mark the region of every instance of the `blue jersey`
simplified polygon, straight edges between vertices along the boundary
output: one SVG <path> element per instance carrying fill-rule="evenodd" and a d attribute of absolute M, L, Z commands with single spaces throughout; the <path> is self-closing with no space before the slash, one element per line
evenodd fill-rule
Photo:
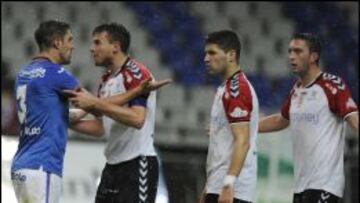
<path fill-rule="evenodd" d="M 16 106 L 20 123 L 19 142 L 18 149 L 14 157 L 12 165 L 12 171 L 25 168 L 30 169 L 38 169 L 42 167 L 44 171 L 57 174 L 62 178 L 63 162 L 67 140 L 68 116 L 68 99 L 62 94 L 62 90 L 67 89 L 74 89 L 79 86 L 78 81 L 67 71 L 58 64 L 53 63 L 44 58 L 37 58 L 21 69 L 16 78 L 15 85 L 16 96 L 17 102 Z"/>

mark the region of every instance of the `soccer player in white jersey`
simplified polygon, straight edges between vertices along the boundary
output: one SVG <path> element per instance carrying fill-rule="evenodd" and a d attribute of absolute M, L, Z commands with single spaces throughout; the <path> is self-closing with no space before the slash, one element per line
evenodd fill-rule
<path fill-rule="evenodd" d="M 288 58 L 292 72 L 296 74 L 299 78 L 293 87 L 283 105 L 280 113 L 269 116 L 261 119 L 259 126 L 259 132 L 271 132 L 281 130 L 289 127 L 293 142 L 294 169 L 295 181 L 295 187 L 293 203 L 317 203 L 322 202 L 333 203 L 337 203 L 343 195 L 344 189 L 344 163 L 343 159 L 344 151 L 345 121 L 356 131 L 358 131 L 358 108 L 351 96 L 349 89 L 341 78 L 330 74 L 322 72 L 319 66 L 319 62 L 321 51 L 321 46 L 318 39 L 315 35 L 307 33 L 300 33 L 294 35 L 289 45 Z"/>
<path fill-rule="evenodd" d="M 204 60 L 209 73 L 219 75 L 223 78 L 223 82 L 218 88 L 212 105 L 209 138 L 209 144 L 207 162 L 207 181 L 200 202 L 205 203 L 247 203 L 252 202 L 254 197 L 257 178 L 257 162 L 256 141 L 258 130 L 258 101 L 257 96 L 252 86 L 240 68 L 240 53 L 241 45 L 237 35 L 233 31 L 222 30 L 208 35 L 205 42 L 205 56 Z"/>
<path fill-rule="evenodd" d="M 105 136 L 107 136 L 107 145 L 105 151 L 107 162 L 102 174 L 100 184 L 97 191 L 95 203 L 123 202 L 121 203 L 145 202 L 154 203 L 156 194 L 158 181 L 159 167 L 153 141 L 155 120 L 156 93 L 152 92 L 139 96 L 123 105 L 117 105 L 101 99 L 127 92 L 139 86 L 142 82 L 153 78 L 147 67 L 131 57 L 127 54 L 130 43 L 130 34 L 123 25 L 115 23 L 98 25 L 94 30 L 91 51 L 96 66 L 106 67 L 106 72 L 102 77 L 102 81 L 98 90 L 98 98 L 84 91 L 76 92 L 72 92 L 72 98 L 69 99 L 77 107 L 102 115 L 95 120 L 81 120 L 73 124 L 72 128 L 78 131 L 91 134 L 94 131 L 105 131 Z"/>

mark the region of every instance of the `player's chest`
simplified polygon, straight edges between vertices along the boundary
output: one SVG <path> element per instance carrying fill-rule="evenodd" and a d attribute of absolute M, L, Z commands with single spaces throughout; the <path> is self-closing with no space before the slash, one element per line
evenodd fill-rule
<path fill-rule="evenodd" d="M 322 89 L 315 86 L 316 87 L 304 88 L 296 88 L 291 98 L 291 106 L 290 111 L 293 112 L 308 112 L 310 113 L 317 112 L 322 109 L 327 107 L 328 103 L 327 98 L 325 94 Z"/>
<path fill-rule="evenodd" d="M 103 82 L 100 86 L 99 93 L 100 97 L 108 97 L 116 94 L 120 94 L 125 92 L 126 90 L 124 84 L 124 78 L 122 74 L 117 75 L 119 76 L 109 78 L 107 81 Z"/>

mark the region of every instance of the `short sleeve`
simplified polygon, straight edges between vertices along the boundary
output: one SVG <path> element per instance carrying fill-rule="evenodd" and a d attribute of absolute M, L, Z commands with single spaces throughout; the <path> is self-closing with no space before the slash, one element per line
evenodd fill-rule
<path fill-rule="evenodd" d="M 291 97 L 294 91 L 293 89 L 288 96 L 286 98 L 281 107 L 281 114 L 285 119 L 289 120 L 289 113 L 291 101 Z"/>
<path fill-rule="evenodd" d="M 150 73 L 148 71 L 142 64 L 136 63 L 134 61 L 130 61 L 129 64 L 124 71 L 124 85 L 127 91 L 132 89 L 135 88 L 141 84 L 141 82 L 151 77 Z M 149 92 L 148 94 L 142 95 L 134 99 L 129 102 L 129 106 L 141 106 L 146 107 L 147 105 L 147 100 L 149 96 Z"/>
<path fill-rule="evenodd" d="M 237 78 L 227 82 L 227 84 L 225 88 L 225 92 L 222 99 L 225 112 L 227 118 L 229 123 L 249 122 L 251 118 L 251 113 L 253 108 L 252 101 L 252 97 L 251 92 L 249 86 L 246 81 L 241 81 Z"/>
<path fill-rule="evenodd" d="M 53 70 L 51 79 L 54 85 L 55 90 L 59 93 L 61 93 L 62 90 L 68 89 L 72 90 L 80 86 L 78 80 L 69 72 L 62 67 L 61 68 Z"/>
<path fill-rule="evenodd" d="M 324 81 L 323 86 L 326 95 L 328 99 L 329 105 L 329 107 L 332 113 L 341 118 L 345 119 L 348 114 L 358 111 L 358 108 L 351 95 L 351 94 L 350 90 L 342 79 L 338 77 L 331 75 L 327 74 L 327 80 Z"/>

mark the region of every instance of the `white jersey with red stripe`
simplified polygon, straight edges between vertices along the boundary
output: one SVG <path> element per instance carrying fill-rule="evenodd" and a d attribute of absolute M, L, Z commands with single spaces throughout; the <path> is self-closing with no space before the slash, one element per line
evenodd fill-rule
<path fill-rule="evenodd" d="M 220 194 L 223 185 L 224 179 L 229 169 L 233 150 L 233 137 L 230 125 L 242 122 L 249 122 L 250 126 L 250 147 L 247 154 L 242 168 L 234 184 L 234 197 L 246 201 L 253 201 L 257 178 L 257 155 L 256 142 L 258 131 L 258 101 L 257 96 L 252 86 L 243 73 L 240 70 L 222 84 L 217 90 L 211 112 L 210 135 L 207 162 L 207 176 L 206 193 Z"/>
<path fill-rule="evenodd" d="M 105 149 L 105 154 L 108 164 L 117 164 L 134 158 L 138 156 L 155 156 L 156 154 L 153 142 L 154 142 L 153 138 L 155 121 L 156 101 L 156 92 L 152 91 L 151 93 L 136 98 L 123 106 L 129 107 L 137 105 L 138 106 L 142 106 L 146 108 L 146 118 L 143 127 L 139 129 L 117 122 L 107 116 L 103 116 L 103 122 L 105 130 L 105 136 L 107 136 L 107 145 Z M 129 90 L 136 87 L 144 80 L 150 77 L 153 78 L 151 74 L 145 66 L 133 59 L 128 58 L 124 64 L 119 70 L 112 74 L 105 74 L 102 78 L 102 82 L 99 87 L 98 96 L 102 98 L 124 93 Z"/>
<path fill-rule="evenodd" d="M 288 97 L 282 107 L 282 116 L 290 121 L 290 127 L 293 143 L 294 168 L 295 184 L 295 193 L 300 193 L 307 189 L 320 189 L 334 194 L 339 197 L 343 197 L 344 185 L 344 150 L 345 124 L 344 119 L 351 114 L 357 112 L 357 106 L 353 100 L 350 91 L 342 79 L 336 76 L 326 73 L 321 73 L 314 82 L 304 87 L 299 80 L 296 82 Z"/>

